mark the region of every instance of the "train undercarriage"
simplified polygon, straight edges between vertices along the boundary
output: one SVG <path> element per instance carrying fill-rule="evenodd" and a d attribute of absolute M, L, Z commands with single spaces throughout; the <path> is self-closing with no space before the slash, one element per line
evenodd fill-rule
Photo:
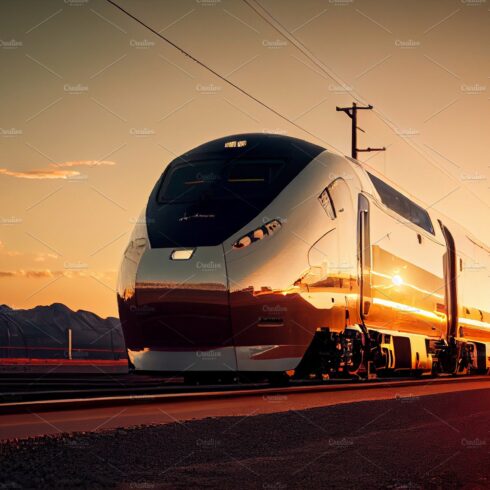
<path fill-rule="evenodd" d="M 354 326 L 342 332 L 332 332 L 327 328 L 318 329 L 303 358 L 296 369 L 285 372 L 243 373 L 218 372 L 212 373 L 195 372 L 184 374 L 184 379 L 187 384 L 241 383 L 267 381 L 274 385 L 286 385 L 292 380 L 300 381 L 304 380 L 323 381 L 334 379 L 372 380 L 377 378 L 410 377 L 435 377 L 439 375 L 447 375 L 460 376 L 476 374 L 490 374 L 490 343 L 467 341 L 452 338 L 449 342 L 443 339 L 430 339 L 421 335 L 400 332 L 369 329 L 366 335 L 360 327 Z"/>
<path fill-rule="evenodd" d="M 340 333 L 332 332 L 327 328 L 318 330 L 301 363 L 295 371 L 295 377 L 323 379 L 344 377 L 346 378 L 373 379 L 379 376 L 383 377 L 401 375 L 435 376 L 439 374 L 464 375 L 489 373 L 490 347 L 487 343 L 471 342 L 451 338 L 448 343 L 443 339 L 431 339 L 415 334 L 369 330 L 367 335 L 359 328 L 349 328 Z"/>

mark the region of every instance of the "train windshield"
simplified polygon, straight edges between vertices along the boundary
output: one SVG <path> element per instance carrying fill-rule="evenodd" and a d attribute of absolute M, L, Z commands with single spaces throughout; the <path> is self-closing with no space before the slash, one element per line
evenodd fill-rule
<path fill-rule="evenodd" d="M 166 175 L 159 192 L 158 199 L 159 203 L 190 203 L 203 201 L 253 199 L 262 200 L 272 193 L 280 182 L 280 177 L 285 163 L 279 160 L 242 160 L 229 163 L 217 160 L 209 161 L 186 162 L 175 167 Z"/>
<path fill-rule="evenodd" d="M 148 201 L 146 216 L 149 240 L 152 248 L 212 246 L 220 244 L 247 225 L 252 219 L 260 215 L 306 166 L 325 149 L 304 141 L 284 136 L 264 134 L 250 134 L 238 138 L 228 137 L 208 142 L 174 159 L 167 168 L 155 186 Z M 230 145 L 230 139 L 233 144 L 241 141 L 244 145 Z"/>

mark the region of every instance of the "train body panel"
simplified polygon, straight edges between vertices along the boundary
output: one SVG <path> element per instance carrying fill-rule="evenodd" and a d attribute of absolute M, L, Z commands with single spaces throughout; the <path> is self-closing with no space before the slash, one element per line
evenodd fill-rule
<path fill-rule="evenodd" d="M 264 211 L 247 225 L 247 230 L 241 230 L 224 242 L 224 246 L 229 279 L 231 315 L 239 371 L 276 370 L 280 366 L 293 369 L 298 365 L 318 328 L 326 326 L 341 332 L 346 326 L 346 295 L 352 297 L 351 310 L 356 311 L 355 296 L 356 270 L 355 245 L 352 249 L 352 256 L 346 256 L 346 247 L 340 256 L 333 256 L 331 249 L 332 243 L 339 250 L 336 224 L 318 203 L 318 198 L 323 189 L 349 168 L 345 162 L 323 152 L 305 168 Z M 283 223 L 280 229 L 257 246 L 234 249 L 233 245 L 243 232 L 255 229 L 271 219 L 277 219 Z M 345 276 L 344 287 L 340 287 L 339 276 Z M 352 239 L 355 244 L 355 230 L 352 230 Z M 341 261 L 344 269 L 339 268 Z M 325 283 L 330 278 L 331 284 Z"/>
<path fill-rule="evenodd" d="M 460 227 L 454 226 L 454 234 L 456 245 L 456 268 L 458 277 L 457 282 L 458 327 L 457 336 L 462 339 L 471 339 L 483 342 L 490 342 L 490 309 L 488 304 L 490 295 L 489 279 L 490 263 L 490 248 L 467 235 Z"/>
<path fill-rule="evenodd" d="M 200 372 L 277 373 L 282 372 L 323 375 L 338 372 L 350 375 L 369 370 L 369 364 L 380 370 L 431 373 L 434 369 L 455 372 L 490 369 L 489 249 L 446 218 L 427 210 L 354 160 L 332 154 L 306 142 L 281 136 L 251 134 L 223 138 L 201 146 L 172 162 L 156 185 L 140 222 L 135 227 L 121 266 L 118 288 L 119 309 L 130 360 L 136 370 L 179 373 Z"/>
<path fill-rule="evenodd" d="M 401 218 L 386 210 L 381 209 L 379 204 L 371 198 L 370 205 L 371 258 L 370 276 L 372 299 L 372 305 L 365 321 L 371 326 L 385 328 L 388 323 L 390 329 L 423 334 L 432 337 L 442 337 L 446 331 L 443 258 L 446 249 L 444 244 L 436 237 L 404 222 Z"/>

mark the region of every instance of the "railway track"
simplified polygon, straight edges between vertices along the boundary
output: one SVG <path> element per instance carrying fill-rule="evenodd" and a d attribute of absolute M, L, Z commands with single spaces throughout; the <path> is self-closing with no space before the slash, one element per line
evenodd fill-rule
<path fill-rule="evenodd" d="M 489 477 L 488 454 L 485 437 L 489 422 L 489 379 L 466 378 L 418 381 L 357 384 L 360 389 L 329 385 L 329 392 L 313 392 L 313 388 L 257 390 L 254 396 L 231 395 L 205 399 L 189 396 L 161 398 L 161 402 L 119 406 L 87 407 L 41 412 L 33 409 L 0 416 L 0 445 L 2 449 L 2 476 L 9 482 L 18 483 L 19 488 L 40 486 L 38 478 L 44 478 L 42 487 L 59 487 L 61 473 L 67 486 L 106 487 L 195 486 L 203 481 L 209 486 L 223 487 L 222 481 L 243 482 L 250 488 L 276 488 L 316 486 L 350 488 L 366 482 L 374 488 L 454 488 L 458 486 L 485 487 Z"/>
<path fill-rule="evenodd" d="M 459 377 L 443 376 L 435 378 L 416 379 L 412 378 L 389 378 L 360 382 L 349 380 L 331 380 L 324 382 L 292 382 L 289 386 L 275 387 L 265 383 L 245 384 L 187 386 L 177 382 L 175 378 L 166 379 L 128 375 L 117 378 L 92 380 L 85 378 L 44 380 L 36 385 L 36 389 L 28 389 L 34 386 L 33 381 L 23 384 L 12 379 L 0 380 L 0 414 L 17 413 L 28 411 L 55 411 L 88 408 L 189 401 L 257 396 L 268 396 L 313 393 L 336 393 L 344 391 L 356 391 L 416 387 L 449 384 L 453 385 L 478 382 L 490 387 L 490 376 L 473 376 Z M 94 382 L 89 388 L 87 384 Z"/>

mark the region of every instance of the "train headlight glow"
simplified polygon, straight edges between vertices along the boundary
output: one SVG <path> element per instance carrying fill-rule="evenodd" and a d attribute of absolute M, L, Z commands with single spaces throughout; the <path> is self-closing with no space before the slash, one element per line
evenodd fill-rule
<path fill-rule="evenodd" d="M 278 219 L 275 219 L 268 222 L 264 225 L 250 232 L 243 236 L 233 244 L 233 248 L 237 249 L 246 247 L 252 243 L 260 240 L 275 233 L 282 225 Z"/>
<path fill-rule="evenodd" d="M 187 260 L 191 258 L 194 252 L 194 249 L 183 249 L 179 250 L 175 250 L 171 253 L 171 257 L 169 257 L 173 260 Z"/>

